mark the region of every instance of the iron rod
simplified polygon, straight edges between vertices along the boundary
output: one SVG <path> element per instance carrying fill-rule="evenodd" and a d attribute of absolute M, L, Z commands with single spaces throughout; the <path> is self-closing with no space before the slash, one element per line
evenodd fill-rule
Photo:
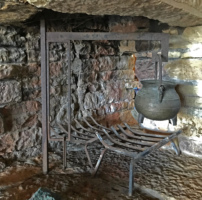
<path fill-rule="evenodd" d="M 132 196 L 133 192 L 134 178 L 134 160 L 132 157 L 131 160 L 129 170 L 129 190 L 128 195 L 131 196 Z"/>
<path fill-rule="evenodd" d="M 42 166 L 44 175 L 45 174 L 48 173 L 48 115 L 47 96 L 47 72 L 46 53 L 46 33 L 45 20 L 43 19 L 41 19 L 40 24 L 40 32 L 41 38 L 40 42 L 41 50 L 41 80 L 42 102 L 42 148 L 43 162 L 43 166 Z"/>
<path fill-rule="evenodd" d="M 84 33 L 76 32 L 47 32 L 47 42 L 66 42 L 70 40 L 146 40 L 161 41 L 161 46 L 162 60 L 167 63 L 168 59 L 169 39 L 169 34 L 161 33 L 117 33 L 95 32 Z"/>
<path fill-rule="evenodd" d="M 70 142 L 71 138 L 71 45 L 70 40 L 68 40 L 67 45 L 67 50 L 68 66 L 68 139 Z"/>
<path fill-rule="evenodd" d="M 67 160 L 66 159 L 66 136 L 64 136 L 63 139 L 63 168 L 66 169 Z"/>

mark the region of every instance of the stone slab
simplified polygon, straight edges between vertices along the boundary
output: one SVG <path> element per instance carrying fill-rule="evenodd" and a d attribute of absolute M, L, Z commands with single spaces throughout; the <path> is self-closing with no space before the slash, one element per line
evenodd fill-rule
<path fill-rule="evenodd" d="M 0 82 L 0 104 L 4 104 L 13 102 L 17 102 L 21 101 L 22 97 L 21 86 L 20 82 L 13 80 L 12 81 L 8 81 Z"/>

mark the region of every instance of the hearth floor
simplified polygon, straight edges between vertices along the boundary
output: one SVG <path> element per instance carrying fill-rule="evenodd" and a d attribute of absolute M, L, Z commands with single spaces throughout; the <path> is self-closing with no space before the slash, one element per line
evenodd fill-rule
<path fill-rule="evenodd" d="M 41 158 L 38 157 L 24 161 L 6 161 L 7 167 L 0 172 L 0 199 L 5 200 L 26 200 L 30 198 L 34 192 L 36 192 L 39 187 L 45 187 L 50 189 L 54 192 L 59 193 L 64 200 L 122 200 L 128 199 L 147 200 L 161 199 L 164 200 L 202 200 L 202 160 L 184 155 L 178 157 L 171 151 L 162 150 L 146 157 L 135 165 L 135 187 L 133 197 L 127 197 L 128 187 L 128 177 L 129 159 L 126 157 L 111 153 L 107 153 L 96 177 L 91 177 L 86 157 L 83 151 L 76 151 L 68 153 L 67 158 L 67 169 L 63 171 L 62 166 L 61 157 L 59 153 L 50 153 L 50 171 L 48 175 L 42 174 L 41 167 Z M 92 150 L 90 155 L 98 156 L 98 154 Z"/>

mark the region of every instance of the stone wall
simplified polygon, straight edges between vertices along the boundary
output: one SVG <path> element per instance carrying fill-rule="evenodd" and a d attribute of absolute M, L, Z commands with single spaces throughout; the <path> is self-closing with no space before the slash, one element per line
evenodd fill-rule
<path fill-rule="evenodd" d="M 154 66 L 151 60 L 151 51 L 158 50 L 160 46 L 158 42 L 132 41 L 122 41 L 118 42 L 112 41 L 75 41 L 71 43 L 72 77 L 71 83 L 72 93 L 72 116 L 76 118 L 81 118 L 91 114 L 97 119 L 108 125 L 125 121 L 129 123 L 137 123 L 131 115 L 131 111 L 134 107 L 134 92 L 133 88 L 139 83 L 134 80 L 133 61 L 132 55 L 134 52 L 137 58 L 136 66 L 136 74 L 140 80 L 154 77 Z M 41 153 L 41 89 L 40 66 L 40 45 L 39 23 L 36 25 L 32 24 L 25 29 L 2 26 L 0 28 L 0 85 L 1 89 L 0 104 L 0 155 L 5 156 L 15 156 L 19 158 L 30 156 L 34 156 Z M 169 27 L 143 17 L 117 17 L 119 16 L 98 17 L 83 15 L 69 15 L 63 20 L 48 22 L 48 29 L 52 31 L 88 31 L 95 32 L 99 31 L 124 32 L 165 32 L 171 35 L 170 41 L 169 62 L 164 64 L 164 78 L 169 79 L 173 79 L 179 83 L 177 90 L 180 95 L 182 102 L 182 107 L 178 116 L 179 126 L 183 128 L 185 136 L 201 136 L 201 94 L 199 90 L 201 77 L 200 65 L 201 61 L 200 50 L 196 48 L 201 43 L 200 31 L 200 27 L 183 29 L 181 28 Z M 66 44 L 52 43 L 49 50 L 50 56 L 50 116 L 51 126 L 57 129 L 57 120 L 64 124 L 67 122 L 67 96 L 68 88 L 67 71 Z M 193 46 L 198 56 L 191 56 Z"/>
<path fill-rule="evenodd" d="M 29 43 L 29 34 L 24 30 L 18 28 L 2 26 L 0 28 L 0 89 L 1 87 L 0 103 L 0 155 L 6 156 L 12 152 L 12 156 L 20 158 L 24 153 L 28 156 L 33 156 L 40 153 L 41 141 L 41 122 L 39 113 L 41 109 L 40 96 L 40 82 L 39 75 L 40 77 L 39 63 L 33 62 L 32 57 L 30 57 L 30 46 L 32 46 L 34 52 L 39 52 L 39 45 L 35 49 L 34 45 Z"/>

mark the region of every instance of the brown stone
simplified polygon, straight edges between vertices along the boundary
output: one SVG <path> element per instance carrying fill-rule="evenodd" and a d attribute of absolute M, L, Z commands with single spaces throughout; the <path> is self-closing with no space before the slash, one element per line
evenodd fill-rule
<path fill-rule="evenodd" d="M 135 125 L 139 123 L 134 119 L 134 118 L 131 113 L 131 110 L 126 110 L 128 111 L 122 111 L 120 114 L 120 120 L 123 122 L 125 122 L 130 125 Z"/>
<path fill-rule="evenodd" d="M 38 120 L 38 115 L 34 114 L 36 115 L 29 116 L 26 120 L 22 125 L 22 128 L 27 127 L 31 127 L 37 124 Z"/>
<path fill-rule="evenodd" d="M 124 41 L 120 41 L 120 43 L 119 50 L 121 55 L 124 53 L 135 53 L 136 52 L 135 45 L 135 41 L 130 41 L 122 40 Z"/>
<path fill-rule="evenodd" d="M 33 112 L 31 113 L 39 111 L 41 109 L 41 105 L 40 102 L 36 101 L 28 101 L 27 100 L 26 105 L 27 112 Z"/>
<path fill-rule="evenodd" d="M 118 62 L 119 58 L 115 56 L 115 57 L 106 56 L 104 57 L 99 57 L 98 59 L 99 63 L 99 67 L 98 70 L 101 71 L 108 71 L 116 69 L 116 63 Z"/>
<path fill-rule="evenodd" d="M 25 114 L 38 112 L 41 108 L 41 106 L 40 102 L 36 101 L 28 101 L 24 102 L 11 105 L 8 105 L 2 108 L 0 108 L 0 111 L 3 116 L 4 117 L 15 116 L 15 115 L 17 116 Z"/>
<path fill-rule="evenodd" d="M 4 155 L 6 153 L 11 153 L 14 149 L 14 140 L 11 135 L 12 134 L 5 134 L 7 135 L 3 135 L 0 139 L 0 155 Z"/>
<path fill-rule="evenodd" d="M 114 112 L 116 113 L 106 115 L 105 118 L 100 122 L 102 123 L 106 126 L 109 127 L 113 125 L 120 124 L 121 122 L 120 117 L 120 113 L 118 112 Z"/>
<path fill-rule="evenodd" d="M 26 65 L 27 71 L 27 72 L 29 75 L 40 76 L 41 74 L 41 68 L 39 64 L 37 63 L 29 63 L 27 67 Z"/>
<path fill-rule="evenodd" d="M 51 62 L 50 65 L 50 75 L 51 77 L 58 76 L 62 74 L 62 70 L 61 72 L 62 68 L 62 62 Z"/>
<path fill-rule="evenodd" d="M 128 109 L 134 109 L 135 105 L 135 100 L 131 100 L 128 104 Z"/>
<path fill-rule="evenodd" d="M 112 79 L 117 80 L 134 80 L 134 75 L 135 75 L 133 70 L 115 70 L 117 71 L 113 71 L 112 78 Z"/>
<path fill-rule="evenodd" d="M 4 132 L 4 122 L 2 116 L 0 114 L 0 134 L 3 134 Z"/>
<path fill-rule="evenodd" d="M 31 16 L 37 13 L 37 8 L 29 4 L 27 4 L 17 1 L 19 2 L 14 1 L 10 1 L 6 0 L 7 1 L 1 2 L 0 7 L 0 23 L 3 24 L 3 23 L 8 24 L 19 25 L 20 23 L 21 22 L 26 20 L 27 19 Z"/>
<path fill-rule="evenodd" d="M 96 15 L 109 15 L 132 16 L 144 16 L 148 18 L 158 20 L 164 23 L 167 23 L 172 26 L 180 26 L 184 27 L 189 26 L 193 26 L 201 23 L 201 3 L 198 1 L 192 1 L 194 3 L 180 2 L 177 0 L 155 0 L 151 2 L 147 1 L 142 2 L 142 1 L 118 1 L 113 0 L 109 2 L 95 1 L 88 0 L 82 1 L 78 0 L 74 1 L 69 1 L 61 0 L 58 4 L 58 0 L 46 0 L 40 1 L 32 0 L 28 0 L 28 2 L 38 7 L 52 9 L 59 12 L 68 13 L 84 13 Z M 120 29 L 122 30 L 126 29 L 127 31 L 131 30 L 135 31 L 136 25 L 134 28 L 132 24 L 128 23 L 128 26 L 124 27 L 124 26 Z M 140 22 L 140 28 L 143 22 Z"/>
<path fill-rule="evenodd" d="M 22 65 L 15 65 L 3 64 L 5 65 L 0 65 L 0 79 L 7 79 L 15 77 L 15 78 L 21 76 L 22 74 L 21 75 L 22 71 Z"/>

